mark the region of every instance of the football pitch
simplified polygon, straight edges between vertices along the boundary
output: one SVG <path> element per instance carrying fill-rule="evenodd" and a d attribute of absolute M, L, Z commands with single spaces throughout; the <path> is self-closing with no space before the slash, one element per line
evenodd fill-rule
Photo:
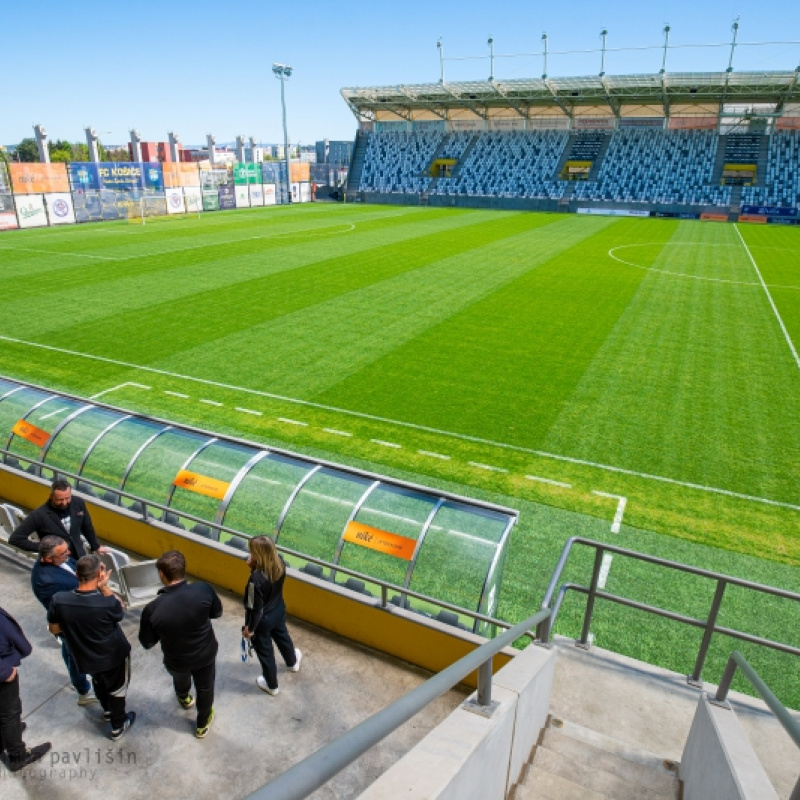
<path fill-rule="evenodd" d="M 500 614 L 519 619 L 536 609 L 565 539 L 579 534 L 800 592 L 800 238 L 795 227 L 471 210 L 316 204 L 147 220 L 147 224 L 110 223 L 0 234 L 0 374 L 229 434 L 316 455 L 516 507 L 521 513 L 506 567 Z M 701 632 L 600 603 L 593 628 L 598 644 L 689 672 Z M 664 574 L 617 557 L 608 572 L 607 590 L 704 619 L 715 586 Z M 769 615 L 751 605 L 759 599 L 729 590 L 720 623 L 800 646 L 797 610 L 787 601 L 770 601 Z M 784 702 L 800 705 L 799 680 L 784 656 L 739 647 L 755 660 Z M 557 630 L 574 635 L 584 601 L 576 597 L 566 602 Z M 716 681 L 733 642 L 718 635 L 706 677 Z M 565 579 L 588 582 L 592 557 L 576 554 Z"/>

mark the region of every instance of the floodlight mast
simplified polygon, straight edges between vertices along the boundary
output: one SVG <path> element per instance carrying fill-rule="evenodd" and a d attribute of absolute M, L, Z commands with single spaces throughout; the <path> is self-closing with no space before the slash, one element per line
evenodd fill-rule
<path fill-rule="evenodd" d="M 291 194 L 290 162 L 288 136 L 286 117 L 286 111 L 284 87 L 285 82 L 292 76 L 293 67 L 277 63 L 273 63 L 272 69 L 274 74 L 281 82 L 281 98 L 284 139 L 284 153 L 286 165 L 287 193 L 287 201 L 290 205 L 292 201 Z"/>

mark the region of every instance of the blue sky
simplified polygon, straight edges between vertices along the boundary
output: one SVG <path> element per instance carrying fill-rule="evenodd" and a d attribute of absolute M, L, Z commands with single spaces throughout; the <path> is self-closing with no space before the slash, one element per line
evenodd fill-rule
<path fill-rule="evenodd" d="M 274 60 L 292 65 L 296 71 L 287 86 L 288 134 L 293 142 L 310 143 L 320 138 L 352 139 L 356 122 L 338 92 L 342 87 L 435 82 L 440 78 L 436 40 L 442 36 L 446 57 L 488 56 L 487 37 L 494 36 L 497 79 L 541 76 L 541 57 L 499 58 L 502 54 L 539 53 L 542 33 L 547 31 L 550 50 L 585 50 L 600 47 L 599 30 L 608 28 L 608 48 L 661 44 L 664 23 L 671 24 L 671 45 L 729 42 L 731 22 L 740 14 L 740 42 L 800 40 L 800 4 L 773 0 L 745 3 L 726 0 L 676 0 L 668 5 L 629 0 L 561 3 L 509 0 L 501 3 L 437 0 L 319 2 L 227 5 L 206 0 L 109 4 L 83 0 L 75 11 L 67 4 L 45 0 L 30 4 L 6 4 L 3 13 L 3 79 L 0 83 L 0 142 L 11 145 L 32 134 L 32 123 L 43 123 L 51 138 L 83 140 L 83 128 L 91 123 L 105 143 L 124 143 L 132 126 L 138 128 L 145 140 L 164 140 L 168 130 L 176 130 L 184 143 L 201 143 L 210 131 L 222 143 L 241 133 L 265 142 L 281 141 L 280 88 L 270 69 Z M 800 45 L 739 48 L 734 64 L 738 70 L 787 70 L 800 64 Z M 729 49 L 679 50 L 671 52 L 667 68 L 674 71 L 725 70 Z M 661 65 L 661 52 L 608 53 L 605 73 L 657 72 Z M 600 54 L 550 57 L 549 75 L 582 75 L 599 73 Z M 447 81 L 488 78 L 488 59 L 445 62 Z"/>

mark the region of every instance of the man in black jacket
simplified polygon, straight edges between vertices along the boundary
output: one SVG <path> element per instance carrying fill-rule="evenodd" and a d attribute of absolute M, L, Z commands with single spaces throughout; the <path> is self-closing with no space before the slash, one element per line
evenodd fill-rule
<path fill-rule="evenodd" d="M 76 561 L 70 557 L 68 544 L 62 537 L 49 535 L 39 541 L 39 558 L 33 567 L 31 574 L 31 585 L 34 594 L 47 611 L 53 597 L 59 591 L 71 591 L 78 588 L 78 580 L 76 576 Z M 62 657 L 67 668 L 72 684 L 78 693 L 78 706 L 85 706 L 97 701 L 87 676 L 79 670 L 71 654 L 65 637 L 61 636 L 60 641 Z"/>
<path fill-rule="evenodd" d="M 91 675 L 96 695 L 111 723 L 111 739 L 117 741 L 133 724 L 136 717 L 135 712 L 126 712 L 126 698 L 130 675 L 130 645 L 119 624 L 124 617 L 121 603 L 108 586 L 109 573 L 96 555 L 86 555 L 79 559 L 76 566 L 78 585 L 76 590 L 58 592 L 53 596 L 48 614 L 50 633 L 65 635 L 71 653 L 79 669 Z"/>
<path fill-rule="evenodd" d="M 30 552 L 38 552 L 38 542 L 31 541 L 30 536 L 34 533 L 38 534 L 40 540 L 47 535 L 56 535 L 67 541 L 71 557 L 77 559 L 86 554 L 81 538 L 81 534 L 86 538 L 92 552 L 106 552 L 106 548 L 99 544 L 87 509 L 83 500 L 73 496 L 70 484 L 65 479 L 56 479 L 51 486 L 51 493 L 47 502 L 30 513 L 9 537 L 9 544 Z"/>
<path fill-rule="evenodd" d="M 164 588 L 159 591 L 159 596 L 145 607 L 141 617 L 139 641 L 146 650 L 161 642 L 165 667 L 172 676 L 178 703 L 183 709 L 190 709 L 196 702 L 190 693 L 193 680 L 197 696 L 197 725 L 195 735 L 203 739 L 207 734 L 214 716 L 215 659 L 218 648 L 211 621 L 222 616 L 221 601 L 212 587 L 203 582 L 188 584 L 185 579 L 185 557 L 178 551 L 168 551 L 159 558 L 156 564 Z"/>
<path fill-rule="evenodd" d="M 32 648 L 15 619 L 0 607 L 0 751 L 3 755 L 3 760 L 10 771 L 15 772 L 42 758 L 50 749 L 51 745 L 47 742 L 32 748 L 27 748 L 22 738 L 23 723 L 21 718 L 22 708 L 20 699 L 18 667 L 23 659 L 31 653 Z"/>

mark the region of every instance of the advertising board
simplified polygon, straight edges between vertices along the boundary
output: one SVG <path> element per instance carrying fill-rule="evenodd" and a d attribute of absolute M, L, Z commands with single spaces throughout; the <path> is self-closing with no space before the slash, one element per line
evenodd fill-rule
<path fill-rule="evenodd" d="M 17 216 L 20 228 L 24 228 L 43 227 L 48 225 L 47 215 L 45 209 L 43 195 L 39 194 L 34 195 L 30 194 L 24 194 L 22 195 L 16 195 L 14 199 L 16 208 Z"/>
<path fill-rule="evenodd" d="M 49 193 L 44 196 L 46 206 L 49 218 L 50 225 L 75 224 L 76 220 L 71 194 L 67 192 L 61 193 Z"/>

